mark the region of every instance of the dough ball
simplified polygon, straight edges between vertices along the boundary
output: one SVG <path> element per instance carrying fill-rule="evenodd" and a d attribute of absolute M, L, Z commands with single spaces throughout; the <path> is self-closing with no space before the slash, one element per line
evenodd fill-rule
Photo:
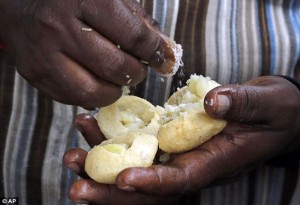
<path fill-rule="evenodd" d="M 156 107 L 149 102 L 141 98 L 134 96 L 126 95 L 121 97 L 118 101 L 106 107 L 101 108 L 97 116 L 97 121 L 100 128 L 105 137 L 108 139 L 125 135 L 129 132 L 140 132 L 150 134 L 156 136 L 160 126 L 159 121 L 159 116 L 157 112 Z"/>
<path fill-rule="evenodd" d="M 156 137 L 145 133 L 137 132 L 130 132 L 128 134 L 118 138 L 107 140 L 91 149 L 88 154 L 85 163 L 85 170 L 90 177 L 94 180 L 100 183 L 110 184 L 114 184 L 117 175 L 123 170 L 130 167 L 147 167 L 152 165 L 155 156 L 157 152 L 158 146 L 158 141 Z"/>
<path fill-rule="evenodd" d="M 161 126 L 158 132 L 159 148 L 168 153 L 174 153 L 188 151 L 200 145 L 223 130 L 226 125 L 226 121 L 215 119 L 206 114 L 203 103 L 206 93 L 219 85 L 219 84 L 207 77 L 192 75 L 188 81 L 186 86 L 180 89 L 172 95 L 164 106 L 165 112 L 161 117 Z"/>

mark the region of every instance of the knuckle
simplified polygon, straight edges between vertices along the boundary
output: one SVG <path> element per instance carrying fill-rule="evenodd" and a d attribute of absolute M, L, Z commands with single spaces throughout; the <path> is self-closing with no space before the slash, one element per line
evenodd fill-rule
<path fill-rule="evenodd" d="M 120 75 L 121 72 L 124 66 L 125 61 L 125 57 L 123 53 L 118 53 L 118 55 L 113 55 L 113 57 L 108 60 L 107 65 L 103 71 L 104 72 L 104 76 L 110 78 L 112 76 L 116 76 Z"/>
<path fill-rule="evenodd" d="M 74 95 L 74 104 L 87 108 L 92 109 L 98 107 L 106 106 L 112 103 L 118 99 L 122 94 L 122 90 L 121 87 L 112 85 L 110 86 L 102 85 L 104 86 L 97 84 L 99 83 L 85 83 L 80 89 L 79 91 L 77 90 Z"/>
<path fill-rule="evenodd" d="M 95 83 L 85 82 L 82 85 L 81 83 L 81 87 L 79 92 L 76 92 L 77 96 L 76 95 L 77 99 L 78 99 L 83 102 L 87 100 L 89 100 L 95 97 L 96 95 L 97 97 L 97 89 L 95 85 L 93 84 Z"/>
<path fill-rule="evenodd" d="M 24 23 L 24 28 L 26 29 L 27 37 L 33 41 L 31 42 L 44 41 L 45 36 L 51 32 L 52 33 L 60 33 L 63 29 L 62 22 L 61 20 L 57 20 L 57 13 L 53 12 L 53 10 L 52 9 L 45 6 L 41 7 L 42 6 L 35 6 L 38 8 L 32 9 L 29 11 L 24 11 L 23 14 L 25 20 L 23 21 Z M 32 31 L 39 31 L 34 33 Z"/>
<path fill-rule="evenodd" d="M 151 25 L 152 26 L 157 29 L 161 29 L 160 28 L 158 21 L 153 18 L 150 16 L 147 17 L 147 18 Z"/>
<path fill-rule="evenodd" d="M 255 118 L 255 112 L 257 109 L 257 107 L 262 105 L 265 103 L 260 103 L 259 93 L 254 89 L 247 89 L 244 87 L 243 87 L 240 94 L 240 98 L 237 99 L 241 99 L 241 104 L 239 108 L 238 113 L 240 113 L 240 116 L 244 116 L 240 119 L 242 122 L 251 120 Z M 253 100 L 253 99 L 257 99 L 258 100 Z"/>
<path fill-rule="evenodd" d="M 182 191 L 185 192 L 191 191 L 193 189 L 191 176 L 189 168 L 185 167 L 183 168 L 182 168 L 180 173 L 181 173 L 183 179 L 182 181 L 182 185 L 181 183 L 180 187 L 183 187 Z"/>
<path fill-rule="evenodd" d="M 135 3 L 135 5 L 133 9 L 135 12 L 136 13 L 141 16 L 141 17 L 146 18 L 148 15 L 145 9 L 142 7 L 141 6 L 139 3 Z"/>
<path fill-rule="evenodd" d="M 76 91 L 72 87 L 67 87 L 58 94 L 55 98 L 58 101 L 62 103 L 67 104 L 85 107 L 91 108 L 95 108 L 95 106 L 96 102 L 99 97 L 97 89 L 94 83 L 86 82 L 82 82 Z"/>
<path fill-rule="evenodd" d="M 153 55 L 158 49 L 161 43 L 161 38 L 157 33 L 150 29 L 144 24 L 140 27 L 136 26 L 136 27 L 132 33 L 134 34 L 131 37 L 128 41 L 129 48 L 135 55 L 143 60 L 149 61 L 150 59 Z"/>
<path fill-rule="evenodd" d="M 142 48 L 141 47 L 140 45 L 147 40 L 147 35 L 148 37 L 149 31 L 148 33 L 149 30 L 146 25 L 137 23 L 130 28 L 132 33 L 131 37 L 128 41 L 129 48 L 130 47 L 132 50 L 136 50 L 138 51 Z"/>

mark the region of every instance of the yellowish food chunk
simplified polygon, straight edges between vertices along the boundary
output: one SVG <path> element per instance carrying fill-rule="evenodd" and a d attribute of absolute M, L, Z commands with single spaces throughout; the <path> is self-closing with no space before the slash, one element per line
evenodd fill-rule
<path fill-rule="evenodd" d="M 156 135 L 160 126 L 159 121 L 159 115 L 156 111 L 156 108 L 149 102 L 141 98 L 134 96 L 123 96 L 117 101 L 109 106 L 101 108 L 97 116 L 97 121 L 102 132 L 108 140 L 109 139 L 122 136 L 127 134 L 128 132 L 137 131 L 153 135 Z"/>
<path fill-rule="evenodd" d="M 158 132 L 159 147 L 164 151 L 170 153 L 188 151 L 198 146 L 220 132 L 226 125 L 226 121 L 214 119 L 207 115 L 204 109 L 204 105 L 203 104 L 205 95 L 212 89 L 220 85 L 219 84 L 207 77 L 192 75 L 187 82 L 187 86 L 180 89 L 171 96 L 165 106 L 165 112 L 161 117 L 161 126 Z"/>
<path fill-rule="evenodd" d="M 212 89 L 220 85 L 207 77 L 192 75 L 187 82 L 187 86 L 180 89 L 172 95 L 164 106 L 154 106 L 149 102 L 139 97 L 124 95 L 117 101 L 111 105 L 100 109 L 97 118 L 98 123 L 101 130 L 107 139 L 99 145 L 90 150 L 87 156 L 85 164 L 85 169 L 88 175 L 97 182 L 111 184 L 115 183 L 116 176 L 123 170 L 130 167 L 146 167 L 151 166 L 158 149 L 158 147 L 167 153 L 159 159 L 164 162 L 169 159 L 169 153 L 176 153 L 190 150 L 200 145 L 223 130 L 226 125 L 226 121 L 215 119 L 208 116 L 204 109 L 203 101 L 206 94 Z"/>
<path fill-rule="evenodd" d="M 90 150 L 86 158 L 85 165 L 85 170 L 90 177 L 99 183 L 114 184 L 117 175 L 123 170 L 130 167 L 148 167 L 152 165 L 155 156 L 158 148 L 158 141 L 155 136 L 143 133 L 136 132 L 132 132 L 122 137 L 108 140 L 107 140 Z"/>

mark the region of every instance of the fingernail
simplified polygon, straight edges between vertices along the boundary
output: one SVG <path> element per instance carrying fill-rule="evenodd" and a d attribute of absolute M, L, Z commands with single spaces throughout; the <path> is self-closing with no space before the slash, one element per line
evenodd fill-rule
<path fill-rule="evenodd" d="M 136 191 L 136 188 L 129 185 L 124 185 L 126 186 L 118 186 L 118 188 L 125 191 L 132 192 Z"/>
<path fill-rule="evenodd" d="M 225 114 L 229 110 L 231 103 L 230 99 L 225 95 L 220 94 L 216 96 L 216 114 L 221 115 Z"/>
<path fill-rule="evenodd" d="M 153 55 L 150 59 L 149 61 L 149 65 L 150 63 L 152 67 L 159 67 L 162 63 L 166 62 L 165 61 L 164 51 L 161 45 L 159 48 Z"/>
<path fill-rule="evenodd" d="M 78 165 L 74 163 L 70 163 L 70 164 L 65 165 L 74 172 L 78 174 L 79 172 L 80 174 L 80 169 Z"/>

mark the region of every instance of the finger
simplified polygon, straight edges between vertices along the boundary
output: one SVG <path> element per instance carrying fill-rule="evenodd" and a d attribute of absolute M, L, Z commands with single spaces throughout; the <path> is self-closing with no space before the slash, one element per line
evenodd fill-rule
<path fill-rule="evenodd" d="M 214 169 L 213 165 L 209 166 L 208 165 L 210 161 L 208 160 L 213 160 L 209 152 L 203 151 L 198 157 L 192 156 L 193 157 L 185 156 L 186 159 L 176 165 L 177 164 L 167 165 L 156 165 L 149 168 L 130 168 L 123 171 L 119 174 L 116 180 L 116 183 L 119 188 L 125 191 L 129 191 L 130 192 L 138 190 L 147 193 L 157 194 L 186 193 L 197 190 L 204 187 L 208 186 L 215 179 L 220 169 L 218 165 L 218 169 Z"/>
<path fill-rule="evenodd" d="M 134 191 L 139 190 L 143 192 L 150 193 L 160 194 L 179 193 L 184 191 L 186 186 L 187 178 L 185 174 L 184 168 L 179 167 L 165 166 L 159 165 L 155 165 L 149 168 L 130 168 L 123 171 L 117 176 L 116 181 L 117 187 L 125 191 Z"/>
<path fill-rule="evenodd" d="M 134 15 L 140 17 L 141 21 L 147 25 L 147 27 L 154 31 L 158 33 L 161 38 L 160 40 L 160 44 L 158 48 L 155 53 L 150 57 L 149 61 L 149 65 L 160 73 L 163 74 L 168 74 L 173 71 L 172 70 L 174 63 L 176 60 L 173 49 L 170 49 L 175 46 L 174 42 L 169 38 L 167 36 L 160 32 L 160 30 L 158 22 L 149 15 L 147 13 L 141 6 L 137 1 L 128 0 L 124 0 L 124 2 L 128 7 Z"/>
<path fill-rule="evenodd" d="M 63 162 L 66 167 L 70 169 L 81 177 L 84 178 L 88 178 L 87 174 L 86 174 L 84 169 L 85 159 L 87 155 L 87 153 L 85 150 L 78 148 L 72 148 L 65 153 L 63 157 Z"/>
<path fill-rule="evenodd" d="M 139 59 L 149 63 L 149 65 L 160 72 L 170 72 L 170 62 L 175 62 L 175 57 L 173 52 L 166 37 L 163 36 L 153 24 L 141 17 L 141 15 L 136 15 L 143 13 L 141 6 L 128 1 L 126 6 L 123 1 L 115 1 L 99 1 L 87 2 L 82 5 L 82 11 L 83 21 L 85 22 L 106 38 L 118 45 L 120 45 L 121 49 L 129 53 Z M 98 12 L 98 8 L 106 8 L 106 11 Z M 108 19 L 109 23 L 105 21 L 99 21 L 99 19 Z"/>
<path fill-rule="evenodd" d="M 89 26 L 77 20 L 74 26 L 75 28 L 71 30 L 77 32 L 68 33 L 68 37 L 71 36 L 72 40 L 64 42 L 64 52 L 68 55 L 73 59 L 75 59 L 92 73 L 96 76 L 101 79 L 118 85 L 125 86 L 130 86 L 135 85 L 142 81 L 145 77 L 147 71 L 146 66 L 134 57 L 125 52 L 116 45 L 111 42 L 94 30 Z M 89 31 L 83 29 L 85 29 L 92 29 Z"/>
<path fill-rule="evenodd" d="M 130 168 L 123 171 L 117 176 L 116 183 L 119 188 L 126 191 L 134 191 L 138 190 L 143 192 L 156 194 L 181 193 L 195 191 L 215 183 L 223 182 L 225 179 L 230 181 L 231 180 L 242 174 L 242 170 L 248 170 L 245 168 L 253 166 L 254 162 L 262 161 L 270 150 L 268 149 L 264 150 L 262 146 L 258 146 L 256 142 L 254 146 L 247 146 L 247 144 L 252 143 L 239 137 L 235 138 L 230 134 L 226 135 L 217 135 L 198 148 L 189 152 L 179 155 L 167 165 L 156 165 L 149 168 Z M 225 128 L 232 132 L 240 133 L 238 135 L 245 135 L 244 132 L 248 129 L 243 127 L 235 130 L 229 130 L 232 128 Z M 254 141 L 258 139 L 256 138 L 251 140 Z"/>
<path fill-rule="evenodd" d="M 69 192 L 69 196 L 72 201 L 77 202 L 88 202 L 94 204 L 101 205 L 105 205 L 109 204 L 112 205 L 116 205 L 120 204 L 120 202 L 124 205 L 138 205 L 157 204 L 163 201 L 167 201 L 172 198 L 167 196 L 163 197 L 150 195 L 145 195 L 141 193 L 130 193 L 120 190 L 116 186 L 110 185 L 106 185 L 97 183 L 91 180 L 79 180 L 72 185 Z"/>
<path fill-rule="evenodd" d="M 97 122 L 95 118 L 92 116 L 88 114 L 80 114 L 76 116 L 75 121 L 75 125 L 76 127 L 81 133 L 89 145 L 92 147 L 99 144 L 103 141 L 105 140 L 105 138 L 103 134 L 101 132 Z"/>
<path fill-rule="evenodd" d="M 220 118 L 231 121 L 235 122 L 252 123 L 250 124 L 257 123 L 264 125 L 268 124 L 274 120 L 275 112 L 281 113 L 278 109 L 280 108 L 279 104 L 282 104 L 278 98 L 280 94 L 283 98 L 283 94 L 285 89 L 282 85 L 278 84 L 272 85 L 273 86 L 264 85 L 265 81 L 261 81 L 260 79 L 255 79 L 257 80 L 250 81 L 246 84 L 242 85 L 224 86 L 219 87 L 214 89 L 207 94 L 205 98 L 205 109 L 207 113 L 214 117 Z"/>
<path fill-rule="evenodd" d="M 75 62 L 63 54 L 59 53 L 51 57 L 52 61 L 52 65 L 45 65 L 48 70 L 49 71 L 42 74 L 33 72 L 27 72 L 24 76 L 25 78 L 29 78 L 34 85 L 58 101 L 67 104 L 77 105 L 88 108 L 93 108 L 107 105 L 112 103 L 120 97 L 122 93 L 122 88 L 120 87 L 97 78 Z M 49 82 L 46 85 L 45 82 Z"/>
<path fill-rule="evenodd" d="M 130 10 L 131 10 L 132 14 L 137 15 L 143 21 L 151 28 L 157 31 L 158 32 L 160 32 L 160 28 L 158 22 L 150 15 L 146 12 L 146 11 L 141 5 L 138 1 L 129 0 L 125 0 L 123 1 L 127 6 Z"/>
<path fill-rule="evenodd" d="M 160 42 L 160 38 L 158 34 L 152 30 L 141 20 L 139 16 L 126 6 L 123 1 L 111 0 L 113 1 L 98 1 L 88 2 L 82 6 L 82 14 L 84 22 L 85 22 L 98 31 L 111 41 L 121 46 L 121 48 L 133 54 L 137 57 L 144 60 L 148 60 L 151 55 L 156 51 L 159 46 Z M 98 8 L 106 8 L 106 11 L 101 12 L 96 12 Z M 107 19 L 110 23 L 105 22 L 98 19 Z"/>

